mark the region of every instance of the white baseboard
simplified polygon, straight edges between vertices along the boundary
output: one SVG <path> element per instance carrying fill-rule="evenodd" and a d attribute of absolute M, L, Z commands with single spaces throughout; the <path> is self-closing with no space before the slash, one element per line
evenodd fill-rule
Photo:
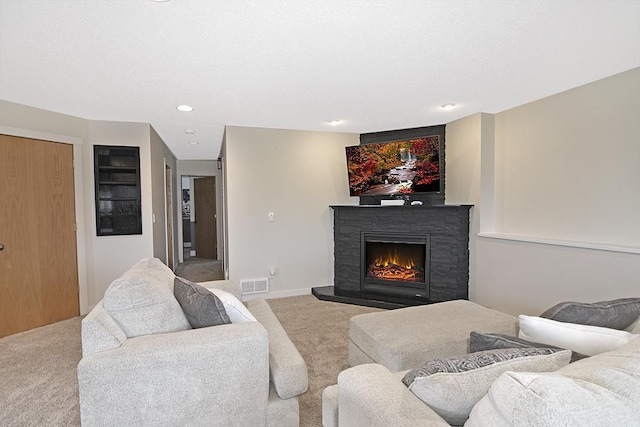
<path fill-rule="evenodd" d="M 301 288 L 299 289 L 288 290 L 280 291 L 271 291 L 266 293 L 262 293 L 243 295 L 242 300 L 246 301 L 258 299 L 271 299 L 289 297 L 307 295 L 311 294 L 311 288 Z"/>

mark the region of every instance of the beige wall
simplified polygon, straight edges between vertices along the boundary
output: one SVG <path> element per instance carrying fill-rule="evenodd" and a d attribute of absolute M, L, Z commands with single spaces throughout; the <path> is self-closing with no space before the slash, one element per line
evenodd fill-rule
<path fill-rule="evenodd" d="M 270 296 L 284 296 L 308 293 L 312 287 L 329 285 L 333 283 L 333 235 L 330 205 L 343 204 L 357 204 L 358 199 L 349 197 L 347 182 L 344 146 L 359 144 L 358 134 L 295 131 L 228 126 L 226 130 L 225 152 L 229 267 L 230 278 L 239 280 L 268 277 L 270 266 L 276 267 L 276 274 L 270 281 Z M 268 212 L 273 212 L 275 221 L 268 223 Z"/>
<path fill-rule="evenodd" d="M 150 125 L 150 140 L 152 187 L 152 221 L 154 217 L 156 221 L 152 223 L 153 235 L 153 256 L 161 260 L 167 265 L 168 252 L 167 243 L 167 220 L 165 187 L 166 183 L 165 176 L 165 167 L 167 166 L 171 169 L 172 195 L 172 225 L 174 240 L 177 240 L 177 233 L 181 200 L 178 196 L 180 185 L 177 173 L 177 162 L 176 158 L 157 133 Z M 178 258 L 177 241 L 173 241 L 173 250 L 174 269 L 178 264 Z"/>
<path fill-rule="evenodd" d="M 94 306 L 103 296 L 106 289 L 111 282 L 140 259 L 153 256 L 152 192 L 150 134 L 149 124 L 96 121 L 91 121 L 90 126 L 91 131 L 89 144 L 84 152 L 85 166 L 85 174 L 89 174 L 85 181 L 86 206 L 85 215 L 91 218 L 88 231 L 91 235 L 92 244 L 94 249 L 94 273 L 95 299 L 89 303 Z M 111 145 L 134 146 L 140 147 L 141 203 L 142 235 L 120 236 L 97 236 L 95 230 L 95 218 L 93 164 L 93 145 Z M 86 192 L 88 186 L 90 192 Z"/>
<path fill-rule="evenodd" d="M 637 280 L 640 275 L 640 195 L 638 189 L 640 178 L 640 147 L 638 136 L 640 132 L 640 68 L 630 71 L 494 115 L 476 115 L 447 124 L 447 203 L 475 203 L 470 246 L 471 250 L 470 293 L 472 299 L 487 306 L 513 313 L 538 314 L 555 303 L 566 300 L 591 301 L 638 295 Z M 480 178 L 475 170 L 481 168 Z"/>
<path fill-rule="evenodd" d="M 561 300 L 591 301 L 637 295 L 637 279 L 640 275 L 640 166 L 640 119 L 640 69 L 636 69 L 494 115 L 478 114 L 447 124 L 446 182 L 447 204 L 474 203 L 472 214 L 470 296 L 476 302 L 512 313 L 537 314 Z M 308 293 L 311 287 L 333 284 L 332 204 L 357 204 L 357 198 L 349 198 L 343 147 L 358 144 L 358 134 L 293 131 L 228 126 L 225 133 L 223 182 L 225 195 L 227 268 L 232 279 L 267 277 L 270 265 L 278 269 L 271 281 L 271 297 Z M 91 121 L 0 101 L 0 127 L 59 135 L 74 141 L 80 162 L 81 176 L 76 182 L 82 196 L 79 222 L 85 229 L 80 275 L 85 274 L 84 306 L 96 304 L 111 280 L 140 258 L 152 255 L 159 237 L 153 236 L 151 218 L 160 197 L 152 189 L 155 178 L 149 125 Z M 95 237 L 92 144 L 137 145 L 142 148 L 143 236 Z M 267 212 L 275 213 L 275 222 L 267 222 Z"/>
<path fill-rule="evenodd" d="M 70 143 L 74 144 L 74 158 L 76 173 L 75 187 L 76 193 L 76 219 L 78 223 L 78 263 L 80 290 L 80 311 L 84 314 L 101 299 L 110 282 L 141 258 L 153 256 L 154 241 L 152 216 L 155 197 L 152 188 L 156 179 L 152 177 L 151 140 L 150 128 L 149 124 L 99 121 L 88 120 L 0 100 L 0 130 L 4 133 Z M 134 236 L 96 236 L 95 219 L 93 145 L 119 145 L 140 147 L 141 164 L 142 217 L 143 234 Z M 161 181 L 154 185 L 164 185 L 164 174 Z"/>
<path fill-rule="evenodd" d="M 637 186 L 640 181 L 640 68 L 519 107 L 496 115 L 496 230 L 502 233 L 628 246 L 640 246 L 640 193 Z"/>
<path fill-rule="evenodd" d="M 445 131 L 446 149 L 445 159 L 446 163 L 445 172 L 445 204 L 471 204 L 475 206 L 470 210 L 470 236 L 474 236 L 480 231 L 481 182 L 482 114 L 479 113 L 459 120 L 447 125 Z M 469 277 L 469 283 L 470 299 L 475 299 L 473 294 L 475 279 L 475 258 L 470 256 Z M 475 253 L 476 238 L 471 237 L 469 244 L 470 255 Z"/>

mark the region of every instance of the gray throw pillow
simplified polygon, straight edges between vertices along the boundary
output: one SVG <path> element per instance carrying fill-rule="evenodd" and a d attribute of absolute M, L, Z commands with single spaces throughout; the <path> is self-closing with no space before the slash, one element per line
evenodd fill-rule
<path fill-rule="evenodd" d="M 231 323 L 223 304 L 217 296 L 205 288 L 186 279 L 176 277 L 174 280 L 174 295 L 182 308 L 188 321 L 194 329 Z"/>
<path fill-rule="evenodd" d="M 622 330 L 632 324 L 640 315 L 640 298 L 624 298 L 620 299 L 591 303 L 585 303 L 568 301 L 560 303 L 550 308 L 540 315 L 540 317 L 562 322 L 573 323 Z"/>
<path fill-rule="evenodd" d="M 519 349 L 504 349 L 479 352 L 459 357 L 430 361 L 406 374 L 403 381 L 414 395 L 420 399 L 451 425 L 461 425 L 465 423 L 473 407 L 487 392 L 495 380 L 507 371 L 533 372 L 546 372 L 555 371 L 569 362 L 571 352 L 567 350 L 557 350 L 546 348 L 523 348 Z"/>
<path fill-rule="evenodd" d="M 470 333 L 470 352 L 472 353 L 489 350 L 511 348 L 549 348 L 557 350 L 562 350 L 558 347 L 548 345 L 519 338 L 519 337 L 496 333 L 490 333 L 474 332 L 476 331 Z M 571 362 L 587 357 L 586 356 L 576 352 L 572 352 Z"/>
<path fill-rule="evenodd" d="M 439 373 L 458 373 L 472 370 L 513 359 L 521 357 L 545 355 L 552 354 L 562 349 L 546 348 L 513 348 L 511 349 L 503 349 L 491 350 L 473 353 L 459 357 L 452 357 L 445 359 L 436 359 L 428 361 L 422 365 L 406 373 L 402 380 L 405 385 L 409 386 L 419 377 L 425 377 Z"/>

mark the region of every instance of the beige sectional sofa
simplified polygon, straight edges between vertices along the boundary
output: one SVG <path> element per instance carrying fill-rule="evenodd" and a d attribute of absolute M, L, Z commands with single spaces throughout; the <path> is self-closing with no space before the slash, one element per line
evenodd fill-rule
<path fill-rule="evenodd" d="M 337 384 L 326 388 L 323 393 L 323 423 L 324 427 L 387 426 L 465 426 L 469 427 L 536 426 L 585 426 L 640 425 L 640 331 L 640 316 L 632 323 L 640 308 L 640 299 L 632 298 L 593 304 L 569 303 L 550 309 L 547 318 L 527 316 L 514 317 L 488 309 L 467 301 L 455 301 L 356 316 L 350 322 L 349 362 L 354 366 L 339 373 Z M 594 319 L 609 323 L 614 313 L 622 313 L 620 327 L 628 326 L 623 330 L 567 322 L 557 314 L 568 313 L 586 322 Z M 473 348 L 495 340 L 504 346 L 468 354 Z M 529 339 L 550 337 L 552 342 L 532 343 L 521 339 L 524 334 Z M 562 343 L 578 346 L 585 353 L 580 355 L 565 348 Z M 514 344 L 524 344 L 521 348 L 509 348 Z"/>
<path fill-rule="evenodd" d="M 214 281 L 200 284 L 226 297 L 221 298 L 233 323 L 192 329 L 173 293 L 174 273 L 157 259 L 146 259 L 139 262 L 111 284 L 103 299 L 82 321 L 82 358 L 78 366 L 78 374 L 81 420 L 84 426 L 167 425 L 216 426 L 299 426 L 298 396 L 307 390 L 308 380 L 306 364 L 265 301 L 257 300 L 244 305 L 232 296 L 240 297 L 240 287 L 236 281 Z"/>

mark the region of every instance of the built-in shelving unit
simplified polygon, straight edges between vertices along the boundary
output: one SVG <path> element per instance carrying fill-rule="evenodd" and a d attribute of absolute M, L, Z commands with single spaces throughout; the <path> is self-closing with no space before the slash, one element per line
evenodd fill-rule
<path fill-rule="evenodd" d="M 94 146 L 94 156 L 96 219 L 97 236 L 120 235 L 129 235 L 142 234 L 141 217 L 140 162 L 139 147 L 110 146 Z"/>

